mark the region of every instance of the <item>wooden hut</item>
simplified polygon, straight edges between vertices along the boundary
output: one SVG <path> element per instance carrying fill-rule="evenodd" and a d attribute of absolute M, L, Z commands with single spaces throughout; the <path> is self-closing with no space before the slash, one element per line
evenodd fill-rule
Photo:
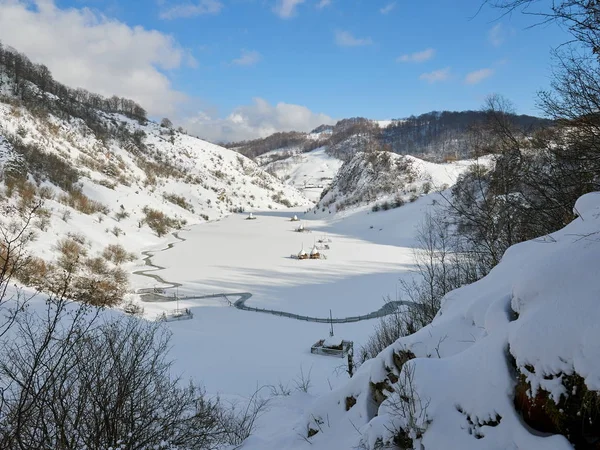
<path fill-rule="evenodd" d="M 291 219 L 292 222 L 296 222 L 300 220 L 298 218 L 297 215 L 294 215 Z"/>
<path fill-rule="evenodd" d="M 302 260 L 309 259 L 309 256 L 306 251 L 305 252 L 303 248 L 298 254 L 298 259 Z"/>
<path fill-rule="evenodd" d="M 251 211 L 246 219 L 247 220 L 255 220 L 256 218 Z"/>

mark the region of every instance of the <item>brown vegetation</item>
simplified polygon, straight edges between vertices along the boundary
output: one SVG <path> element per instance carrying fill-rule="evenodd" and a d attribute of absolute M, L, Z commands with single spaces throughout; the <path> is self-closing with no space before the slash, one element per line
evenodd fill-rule
<path fill-rule="evenodd" d="M 159 237 L 161 237 L 168 233 L 173 228 L 179 229 L 187 223 L 184 220 L 171 218 L 162 212 L 151 208 L 146 205 L 143 210 L 145 217 L 143 220 Z"/>

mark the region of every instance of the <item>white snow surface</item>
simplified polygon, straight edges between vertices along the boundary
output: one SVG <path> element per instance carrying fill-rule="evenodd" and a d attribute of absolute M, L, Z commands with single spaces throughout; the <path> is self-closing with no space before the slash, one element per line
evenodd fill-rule
<path fill-rule="evenodd" d="M 233 293 L 252 293 L 245 305 L 328 319 L 330 308 L 335 318 L 367 314 L 382 308 L 386 295 L 395 296 L 399 278 L 412 276 L 415 227 L 434 199 L 430 196 L 402 208 L 378 214 L 363 209 L 342 218 L 314 219 L 311 213 L 304 215 L 296 211 L 264 211 L 255 213 L 256 220 L 248 221 L 245 214 L 234 214 L 220 221 L 196 225 L 179 234 L 187 241 L 176 243 L 171 249 L 154 254 L 153 263 L 167 268 L 156 273 L 168 281 L 181 283 L 178 292 L 181 297 L 227 293 L 229 302 L 240 299 Z M 179 300 L 179 308 L 190 308 L 194 314 L 193 320 L 165 324 L 173 331 L 173 354 L 176 359 L 175 369 L 204 383 L 209 392 L 231 395 L 249 396 L 260 386 L 282 383 L 293 388 L 300 373 L 311 374 L 311 394 L 323 394 L 347 381 L 342 359 L 310 354 L 310 346 L 329 335 L 329 324 L 300 321 L 278 316 L 235 309 L 223 298 L 185 299 Z M 368 320 L 360 322 L 334 325 L 335 337 L 353 341 L 356 349 L 365 343 L 378 321 Z M 303 247 L 308 251 L 317 240 L 329 240 L 330 250 L 323 250 L 327 259 L 301 261 L 290 257 Z M 147 318 L 152 320 L 162 313 L 176 308 L 173 302 L 142 303 Z M 156 281 L 140 276 L 132 276 L 132 283 L 136 288 L 157 286 Z M 296 233 L 297 224 L 289 220 L 295 213 L 310 232 Z M 159 250 L 167 246 L 161 243 L 153 248 Z"/>
<path fill-rule="evenodd" d="M 568 395 L 552 377 L 577 373 L 583 377 L 588 389 L 600 390 L 600 328 L 597 323 L 600 312 L 600 261 L 597 256 L 600 245 L 600 193 L 590 193 L 579 199 L 575 208 L 580 217 L 563 229 L 551 235 L 516 245 L 509 249 L 498 266 L 482 280 L 449 293 L 444 299 L 442 309 L 432 323 L 413 335 L 400 339 L 372 360 L 364 364 L 349 382 L 309 404 L 306 400 L 285 399 L 263 419 L 261 431 L 249 439 L 243 449 L 354 449 L 361 443 L 368 448 L 374 448 L 379 440 L 388 441 L 394 425 L 406 425 L 391 408 L 395 393 L 378 407 L 373 401 L 369 384 L 386 380 L 389 369 L 401 377 L 413 373 L 415 392 L 412 397 L 419 399 L 416 410 L 424 410 L 423 420 L 416 420 L 425 430 L 421 439 L 414 439 L 415 448 L 438 449 L 454 448 L 475 449 L 572 449 L 565 437 L 558 435 L 547 436 L 534 432 L 525 425 L 513 405 L 514 374 L 509 362 L 508 351 L 516 360 L 517 366 L 531 365 L 535 370 L 527 377 L 533 389 L 542 388 L 555 396 Z M 393 353 L 410 350 L 417 358 L 405 363 L 399 375 L 392 360 Z M 358 402 L 349 411 L 345 410 L 345 398 L 354 396 Z M 309 427 L 320 431 L 312 439 L 304 440 Z M 294 419 L 300 409 L 303 416 Z"/>
<path fill-rule="evenodd" d="M 318 201 L 321 193 L 325 187 L 329 186 L 343 164 L 341 160 L 327 154 L 325 146 L 303 154 L 297 149 L 281 149 L 266 153 L 256 159 L 262 168 L 274 174 L 280 179 L 302 191 L 305 196 L 314 202 Z M 275 160 L 275 158 L 284 158 Z"/>

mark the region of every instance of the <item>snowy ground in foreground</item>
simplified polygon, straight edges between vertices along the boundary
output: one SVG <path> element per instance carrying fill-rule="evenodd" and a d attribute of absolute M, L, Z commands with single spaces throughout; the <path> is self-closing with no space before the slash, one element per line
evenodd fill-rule
<path fill-rule="evenodd" d="M 179 294 L 208 294 L 226 292 L 249 292 L 254 295 L 246 304 L 314 316 L 328 317 L 330 307 L 335 318 L 369 313 L 382 307 L 384 295 L 394 296 L 400 276 L 410 276 L 415 227 L 432 198 L 426 198 L 392 211 L 376 213 L 363 209 L 341 219 L 309 220 L 298 214 L 302 222 L 290 222 L 291 212 L 270 212 L 256 213 L 257 220 L 246 220 L 246 215 L 233 215 L 221 221 L 195 226 L 180 235 L 188 240 L 169 250 L 157 253 L 152 262 L 168 269 L 157 272 L 166 280 L 182 283 Z M 310 346 L 319 339 L 327 337 L 329 328 L 327 324 L 310 323 L 232 308 L 222 299 L 182 300 L 179 307 L 190 307 L 195 314 L 192 320 L 167 324 L 173 332 L 173 354 L 177 360 L 176 369 L 203 382 L 210 392 L 249 395 L 259 386 L 281 382 L 292 385 L 301 370 L 312 373 L 313 394 L 326 391 L 348 377 L 339 368 L 345 363 L 341 359 L 311 355 Z M 358 323 L 335 325 L 335 335 L 354 341 L 357 348 L 372 332 L 376 319 Z M 299 252 L 302 246 L 309 252 L 314 242 L 325 235 L 332 240 L 326 260 L 302 261 L 291 259 L 290 254 Z M 151 319 L 163 311 L 175 308 L 173 303 L 144 303 L 146 314 Z M 132 281 L 136 287 L 153 286 L 153 280 L 133 275 Z M 293 232 L 300 223 L 313 230 L 310 234 Z"/>

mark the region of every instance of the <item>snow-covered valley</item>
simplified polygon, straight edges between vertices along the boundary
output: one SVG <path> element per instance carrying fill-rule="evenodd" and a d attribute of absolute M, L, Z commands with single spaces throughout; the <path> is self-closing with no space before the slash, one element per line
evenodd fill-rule
<path fill-rule="evenodd" d="M 205 294 L 250 292 L 253 296 L 246 305 L 318 317 L 329 317 L 330 308 L 334 317 L 345 317 L 366 314 L 382 308 L 385 297 L 395 298 L 399 277 L 409 277 L 413 268 L 414 228 L 433 199 L 428 197 L 397 210 L 376 214 L 364 209 L 342 219 L 320 220 L 292 211 L 264 211 L 255 213 L 256 220 L 246 220 L 248 215 L 236 214 L 217 222 L 198 225 L 178 234 L 187 241 L 176 243 L 172 249 L 156 253 L 151 262 L 167 269 L 154 272 L 170 282 L 182 284 L 177 290 L 180 296 Z M 191 320 L 167 324 L 172 331 L 177 367 L 185 370 L 186 375 L 200 377 L 211 392 L 250 394 L 259 386 L 281 382 L 292 383 L 302 370 L 311 371 L 315 393 L 329 390 L 328 378 L 333 385 L 338 385 L 343 361 L 310 354 L 310 346 L 329 334 L 329 326 L 234 309 L 223 299 L 181 300 L 178 307 L 191 309 L 195 317 Z M 373 330 L 376 319 L 361 322 L 335 325 L 335 333 L 359 347 Z M 289 257 L 304 248 L 308 251 L 324 236 L 330 248 L 323 251 L 327 259 L 303 261 Z M 150 320 L 175 307 L 173 302 L 141 303 Z M 132 284 L 138 288 L 162 286 L 151 279 L 133 275 Z M 301 223 L 308 232 L 296 232 Z M 295 213 L 302 221 L 289 221 Z M 187 357 L 187 347 L 193 350 L 193 357 Z M 240 363 L 244 367 L 243 376 L 239 373 Z"/>
<path fill-rule="evenodd" d="M 156 122 L 132 99 L 102 96 L 54 82 L 48 70 L 12 49 L 0 48 L 0 449 L 19 450 L 34 448 L 69 450 L 376 450 L 501 449 L 600 450 L 600 266 L 598 259 L 600 204 L 596 133 L 573 121 L 533 130 L 521 127 L 530 119 L 497 109 L 497 97 L 484 112 L 434 112 L 405 120 L 375 121 L 358 117 L 300 132 L 282 132 L 254 140 L 214 144 L 192 136 L 166 118 Z M 427 161 L 405 153 L 418 147 Z M 531 118 L 540 128 L 549 121 Z"/>

